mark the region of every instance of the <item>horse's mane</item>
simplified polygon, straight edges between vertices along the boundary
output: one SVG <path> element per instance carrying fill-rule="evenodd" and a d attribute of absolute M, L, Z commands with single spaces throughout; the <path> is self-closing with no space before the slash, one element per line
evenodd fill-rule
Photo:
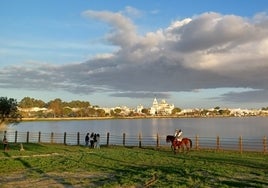
<path fill-rule="evenodd" d="M 172 135 L 167 135 L 166 140 L 167 143 L 172 142 L 173 142 L 173 141 L 175 137 Z"/>

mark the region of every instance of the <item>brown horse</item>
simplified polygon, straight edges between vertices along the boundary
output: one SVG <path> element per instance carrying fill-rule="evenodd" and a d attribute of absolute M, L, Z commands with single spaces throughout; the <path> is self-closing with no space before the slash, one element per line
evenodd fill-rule
<path fill-rule="evenodd" d="M 167 143 L 171 142 L 172 143 L 171 147 L 175 154 L 177 149 L 179 150 L 181 148 L 184 150 L 186 148 L 188 152 L 192 147 L 192 143 L 191 139 L 187 138 L 183 138 L 181 142 L 177 141 L 173 135 L 167 135 L 166 140 Z"/>

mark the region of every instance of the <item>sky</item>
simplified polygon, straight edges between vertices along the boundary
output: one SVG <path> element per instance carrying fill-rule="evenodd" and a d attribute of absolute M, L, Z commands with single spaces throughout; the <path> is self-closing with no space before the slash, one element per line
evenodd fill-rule
<path fill-rule="evenodd" d="M 159 101 L 163 99 L 179 108 L 213 108 L 217 106 L 224 108 L 259 108 L 268 107 L 268 0 L 251 1 L 247 0 L 201 0 L 148 0 L 144 1 L 132 0 L 35 0 L 0 0 L 0 97 L 16 98 L 18 102 L 25 97 L 29 97 L 42 100 L 46 102 L 59 98 L 67 102 L 74 100 L 88 101 L 93 105 L 104 107 L 126 106 L 135 107 L 141 104 L 145 107 L 150 107 L 155 96 Z"/>

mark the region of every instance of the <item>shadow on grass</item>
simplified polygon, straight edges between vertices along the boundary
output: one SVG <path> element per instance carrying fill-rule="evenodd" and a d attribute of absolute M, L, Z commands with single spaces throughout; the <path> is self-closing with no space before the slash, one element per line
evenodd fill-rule
<path fill-rule="evenodd" d="M 150 164 L 148 161 L 155 159 L 152 155 L 152 150 L 156 150 L 151 148 L 140 148 L 133 150 L 133 147 L 127 147 L 123 149 L 131 150 L 131 155 L 128 155 L 130 153 L 123 151 L 123 152 L 128 154 L 123 156 L 123 153 L 114 155 L 109 155 L 109 153 L 96 152 L 91 154 L 93 159 L 97 158 L 101 160 L 90 162 L 90 161 L 85 165 L 90 165 L 93 169 L 97 169 L 106 172 L 112 175 L 104 179 L 98 179 L 92 180 L 93 184 L 102 186 L 106 184 L 113 184 L 123 186 L 130 186 L 145 187 L 150 182 L 157 182 L 164 183 L 166 178 L 167 182 L 164 187 L 168 186 L 168 180 L 167 176 L 172 176 L 178 183 L 183 184 L 183 180 L 185 176 L 185 171 L 177 166 L 175 166 L 172 164 L 166 166 L 162 166 L 155 163 Z M 143 159 L 138 156 L 142 152 L 142 156 L 147 162 L 143 163 Z M 103 163 L 100 161 L 103 160 Z M 133 159 L 137 161 L 133 161 Z"/>
<path fill-rule="evenodd" d="M 35 173 L 38 175 L 38 179 L 40 177 L 46 179 L 53 180 L 59 184 L 60 184 L 64 185 L 62 186 L 71 185 L 71 183 L 66 181 L 62 178 L 61 179 L 57 178 L 53 178 L 55 177 L 49 175 L 45 172 L 42 170 L 31 165 L 27 160 L 20 157 L 16 158 L 14 158 L 14 161 L 18 161 L 19 162 L 24 166 L 26 170 L 32 174 Z M 14 180 L 15 179 L 11 179 L 7 180 L 1 182 L 3 186 L 3 183 L 7 183 L 16 181 L 21 180 L 19 181 L 24 180 L 29 178 L 26 176 L 30 174 L 26 173 L 23 176 L 23 178 L 19 179 L 18 178 Z M 44 146 L 37 144 L 28 144 L 27 147 L 28 150 L 30 146 L 34 146 L 35 148 L 36 149 Z M 9 153 L 10 152 L 4 152 L 4 155 L 9 158 L 13 158 L 12 157 Z M 31 186 L 34 186 L 32 183 Z M 33 149 L 32 147 L 31 149 Z"/>
<path fill-rule="evenodd" d="M 173 178 L 177 176 L 177 180 L 173 181 L 185 186 L 196 185 L 226 186 L 231 187 L 268 187 L 268 182 L 262 174 L 267 174 L 267 163 L 264 161 L 260 161 L 255 158 L 250 158 L 228 155 L 217 154 L 209 153 L 205 153 L 194 151 L 187 153 L 181 153 L 174 155 L 172 151 L 168 150 L 159 150 L 160 157 L 162 155 L 166 157 L 165 159 L 170 158 L 170 160 L 178 163 L 176 166 L 168 165 L 163 166 L 155 164 L 143 166 L 139 162 L 138 166 L 135 162 L 131 163 L 126 163 L 126 160 L 107 156 L 102 156 L 104 160 L 113 160 L 120 164 L 121 168 L 108 168 L 105 170 L 111 170 L 115 172 L 115 176 L 120 182 L 129 179 L 133 182 L 140 182 L 142 179 L 144 183 L 147 177 L 147 180 L 153 172 L 157 172 L 157 177 L 161 179 L 161 186 L 170 186 L 162 182 L 168 182 L 168 177 Z M 242 174 L 238 172 L 238 177 L 234 177 L 230 174 L 225 174 L 222 172 L 212 171 L 211 167 L 206 168 L 207 165 L 225 166 L 230 165 L 234 168 L 248 168 L 251 172 L 251 177 L 248 173 Z M 142 152 L 151 156 L 151 151 L 157 149 L 151 148 L 140 148 L 131 153 L 138 154 Z M 125 147 L 128 149 L 133 149 L 133 147 Z M 103 166 L 99 165 L 100 169 Z"/>

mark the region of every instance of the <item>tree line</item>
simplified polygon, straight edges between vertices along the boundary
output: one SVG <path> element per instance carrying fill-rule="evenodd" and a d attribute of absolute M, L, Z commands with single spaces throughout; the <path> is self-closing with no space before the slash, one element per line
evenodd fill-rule
<path fill-rule="evenodd" d="M 139 116 L 143 115 L 146 116 L 150 116 L 149 109 L 147 108 L 142 109 L 142 115 L 132 110 L 126 114 L 122 113 L 122 109 L 118 108 L 112 109 L 108 112 L 103 109 L 97 106 L 91 106 L 90 102 L 86 101 L 74 100 L 70 102 L 66 102 L 61 100 L 62 99 L 57 98 L 48 102 L 45 102 L 41 100 L 28 97 L 24 97 L 19 103 L 16 99 L 4 97 L 0 97 L 0 125 L 4 123 L 15 123 L 20 121 L 22 117 L 25 118 L 54 118 L 77 117 L 102 117 L 109 116 L 116 117 L 129 116 L 127 117 L 135 116 Z M 213 111 L 204 109 L 200 110 L 193 111 L 183 114 L 183 116 L 213 116 L 217 115 L 222 116 L 230 116 L 230 110 L 226 109 L 220 109 L 220 107 L 215 107 Z M 182 110 L 176 107 L 172 111 L 171 115 L 175 115 L 179 114 Z M 268 107 L 263 107 L 262 110 L 268 111 Z M 37 108 L 34 111 L 33 108 Z"/>
<path fill-rule="evenodd" d="M 57 98 L 46 103 L 44 101 L 28 97 L 24 97 L 18 104 L 18 106 L 21 110 L 20 111 L 23 117 L 30 117 L 49 118 L 70 117 L 90 117 L 95 116 L 102 117 L 106 115 L 104 110 L 100 109 L 98 109 L 98 106 L 91 106 L 90 102 L 86 101 L 74 100 L 69 102 L 63 101 L 59 98 Z M 37 110 L 29 110 L 33 108 L 37 108 Z"/>
<path fill-rule="evenodd" d="M 132 116 L 139 116 L 141 115 L 133 110 L 129 111 L 128 114 L 124 114 L 122 109 L 118 108 L 110 109 L 110 112 L 105 112 L 105 110 L 96 105 L 94 106 L 91 105 L 90 102 L 86 101 L 75 100 L 68 102 L 63 101 L 59 98 L 57 98 L 48 102 L 45 102 L 41 100 L 29 97 L 24 97 L 21 101 L 17 102 L 17 100 L 11 98 L 9 99 L 6 97 L 1 97 L 1 101 L 9 102 L 11 105 L 8 107 L 0 104 L 0 108 L 7 109 L 11 109 L 12 105 L 13 112 L 19 116 L 25 118 L 55 118 L 78 117 L 104 117 L 109 116 L 113 117 Z M 150 116 L 149 109 L 145 108 L 142 111 L 142 115 L 148 116 Z M 172 113 L 175 114 L 182 110 L 179 108 L 174 108 Z M 1 115 L 6 113 L 3 113 L 0 111 Z"/>

